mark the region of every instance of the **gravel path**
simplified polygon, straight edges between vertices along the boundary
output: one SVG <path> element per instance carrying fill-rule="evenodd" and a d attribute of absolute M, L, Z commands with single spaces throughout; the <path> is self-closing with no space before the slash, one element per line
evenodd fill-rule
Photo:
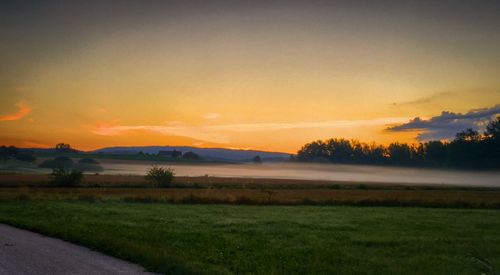
<path fill-rule="evenodd" d="M 96 252 L 84 247 L 53 238 L 43 236 L 39 234 L 5 225 L 0 224 L 0 274 L 106 274 L 147 274 L 142 267 L 137 265 Z"/>

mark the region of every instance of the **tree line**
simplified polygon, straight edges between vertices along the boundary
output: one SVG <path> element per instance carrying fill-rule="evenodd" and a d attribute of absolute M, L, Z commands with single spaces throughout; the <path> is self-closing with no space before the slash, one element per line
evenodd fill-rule
<path fill-rule="evenodd" d="M 326 162 L 352 164 L 364 164 L 389 165 L 443 167 L 482 168 L 500 168 L 500 115 L 493 120 L 489 122 L 484 132 L 480 133 L 470 128 L 458 133 L 452 141 L 431 141 L 413 144 L 394 142 L 387 146 L 373 143 L 370 144 L 341 138 L 314 141 L 303 146 L 297 153 L 295 157 L 298 161 L 313 162 Z"/>
<path fill-rule="evenodd" d="M 11 146 L 0 146 L 0 160 L 4 161 L 12 159 L 15 160 L 27 162 L 32 162 L 36 161 L 36 157 L 30 152 L 20 151 L 17 147 Z"/>

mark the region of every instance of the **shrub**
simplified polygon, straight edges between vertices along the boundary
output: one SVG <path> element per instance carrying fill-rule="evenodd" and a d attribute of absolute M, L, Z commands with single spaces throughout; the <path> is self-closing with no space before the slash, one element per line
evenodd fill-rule
<path fill-rule="evenodd" d="M 0 159 L 5 160 L 7 160 L 11 158 L 11 157 L 15 157 L 19 152 L 19 151 L 16 147 L 12 146 L 6 147 L 8 146 L 1 146 L 0 149 Z"/>
<path fill-rule="evenodd" d="M 56 168 L 71 169 L 73 166 L 73 162 L 70 157 L 62 156 L 60 157 L 58 157 L 52 160 L 47 160 L 40 164 L 39 167 L 44 168 L 49 168 L 56 169 Z"/>
<path fill-rule="evenodd" d="M 254 163 L 257 164 L 261 164 L 262 162 L 262 160 L 260 156 L 258 155 L 256 156 L 252 159 L 253 164 Z"/>
<path fill-rule="evenodd" d="M 99 172 L 103 171 L 103 169 L 98 162 L 93 159 L 89 158 L 82 158 L 84 159 L 80 159 L 74 169 L 79 171 L 86 172 L 84 171 L 91 172 Z"/>
<path fill-rule="evenodd" d="M 160 187 L 168 187 L 171 185 L 173 178 L 175 174 L 173 169 L 169 168 L 165 168 L 161 167 L 153 166 L 148 172 L 146 176 L 146 180 L 152 184 L 153 186 Z"/>
<path fill-rule="evenodd" d="M 78 163 L 93 164 L 100 164 L 97 161 L 91 158 L 83 158 L 79 160 Z"/>
<path fill-rule="evenodd" d="M 81 171 L 71 170 L 63 168 L 54 168 L 52 173 L 51 175 L 52 179 L 52 183 L 57 186 L 69 187 L 76 186 L 80 184 L 83 178 L 83 175 Z"/>
<path fill-rule="evenodd" d="M 15 157 L 17 160 L 25 162 L 32 162 L 36 161 L 36 157 L 34 155 L 27 153 L 18 153 Z"/>

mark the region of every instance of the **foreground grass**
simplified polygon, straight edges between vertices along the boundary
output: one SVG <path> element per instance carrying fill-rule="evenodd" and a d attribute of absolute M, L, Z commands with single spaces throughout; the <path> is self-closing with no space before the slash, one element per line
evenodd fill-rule
<path fill-rule="evenodd" d="M 82 244 L 115 256 L 141 264 L 150 270 L 165 273 L 195 273 L 224 274 L 228 273 L 283 274 L 463 274 L 493 273 L 500 268 L 500 210 L 363 207 L 268 206 L 182 205 L 152 203 L 96 202 L 31 201 L 4 201 L 0 203 L 0 221 Z"/>

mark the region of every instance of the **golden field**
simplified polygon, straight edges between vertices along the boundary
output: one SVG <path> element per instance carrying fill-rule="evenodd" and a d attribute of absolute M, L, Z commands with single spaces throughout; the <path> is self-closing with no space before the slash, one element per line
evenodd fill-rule
<path fill-rule="evenodd" d="M 475 188 L 453 187 L 374 184 L 277 179 L 233 178 L 198 177 L 176 177 L 171 188 L 151 188 L 142 176 L 86 175 L 82 184 L 78 187 L 70 188 L 66 187 L 54 187 L 50 185 L 50 177 L 46 175 L 1 174 L 0 179 L 0 199 L 5 200 L 18 199 L 22 200 L 43 199 L 105 201 L 110 200 L 147 202 L 241 204 L 270 205 L 343 205 L 453 207 L 492 208 L 500 208 L 500 190 L 492 188 Z"/>

